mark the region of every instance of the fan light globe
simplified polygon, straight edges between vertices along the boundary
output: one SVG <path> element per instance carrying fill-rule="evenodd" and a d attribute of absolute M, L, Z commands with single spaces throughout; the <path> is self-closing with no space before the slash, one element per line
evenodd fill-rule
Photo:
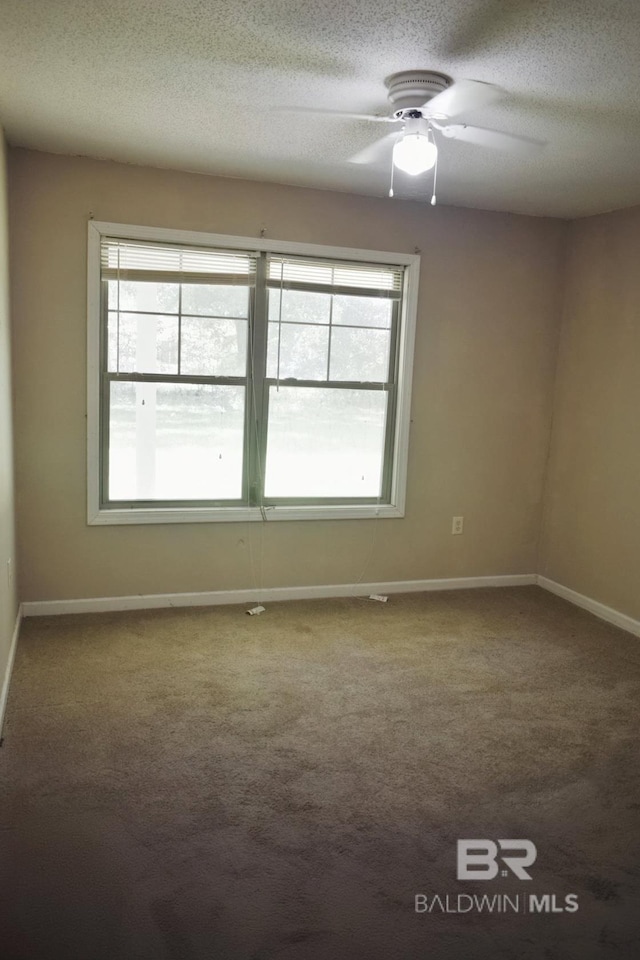
<path fill-rule="evenodd" d="M 406 133 L 396 143 L 393 150 L 393 162 L 396 167 L 413 176 L 429 171 L 435 164 L 437 155 L 437 149 L 434 143 L 429 140 L 427 136 L 421 133 Z"/>

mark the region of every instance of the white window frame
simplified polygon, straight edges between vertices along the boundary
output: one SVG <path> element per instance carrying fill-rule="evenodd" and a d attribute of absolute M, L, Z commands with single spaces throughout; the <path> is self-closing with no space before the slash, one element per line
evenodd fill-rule
<path fill-rule="evenodd" d="M 90 220 L 88 226 L 88 286 L 87 371 L 87 521 L 89 525 L 149 524 L 170 523 L 339 519 L 400 518 L 405 515 L 405 504 L 410 423 L 410 406 L 420 263 L 419 255 L 243 237 L 113 223 Z M 398 384 L 395 417 L 392 481 L 390 503 L 277 506 L 148 507 L 102 508 L 100 502 L 100 404 L 101 400 L 100 341 L 101 320 L 100 283 L 100 245 L 103 236 L 119 239 L 150 241 L 303 256 L 404 266 L 405 270 L 398 348 Z"/>

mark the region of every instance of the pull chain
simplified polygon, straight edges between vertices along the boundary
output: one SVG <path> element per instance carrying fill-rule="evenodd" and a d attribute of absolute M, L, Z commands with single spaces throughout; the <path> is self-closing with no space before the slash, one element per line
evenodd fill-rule
<path fill-rule="evenodd" d="M 436 156 L 434 167 L 434 174 L 432 194 L 431 200 L 430 202 L 432 206 L 436 206 L 436 186 L 437 180 L 438 158 L 438 150 Z M 435 139 L 432 132 L 433 141 L 435 146 Z"/>

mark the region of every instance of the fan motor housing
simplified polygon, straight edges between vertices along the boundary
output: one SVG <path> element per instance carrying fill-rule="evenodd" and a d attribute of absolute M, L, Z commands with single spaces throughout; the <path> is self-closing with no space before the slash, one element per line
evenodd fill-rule
<path fill-rule="evenodd" d="M 389 76 L 385 81 L 388 91 L 388 98 L 394 108 L 396 114 L 408 109 L 418 108 L 450 86 L 453 80 L 445 75 L 431 71 L 405 71 Z"/>

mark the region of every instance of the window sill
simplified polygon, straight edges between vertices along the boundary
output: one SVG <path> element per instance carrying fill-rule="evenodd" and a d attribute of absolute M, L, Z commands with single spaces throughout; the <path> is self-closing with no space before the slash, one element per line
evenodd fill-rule
<path fill-rule="evenodd" d="M 386 504 L 362 504 L 364 505 L 306 506 L 269 506 L 262 509 L 253 507 L 187 508 L 174 509 L 170 508 L 149 508 L 103 509 L 89 515 L 87 521 L 88 525 L 124 525 L 182 523 L 277 521 L 395 518 L 404 518 L 404 511 L 397 506 Z"/>

